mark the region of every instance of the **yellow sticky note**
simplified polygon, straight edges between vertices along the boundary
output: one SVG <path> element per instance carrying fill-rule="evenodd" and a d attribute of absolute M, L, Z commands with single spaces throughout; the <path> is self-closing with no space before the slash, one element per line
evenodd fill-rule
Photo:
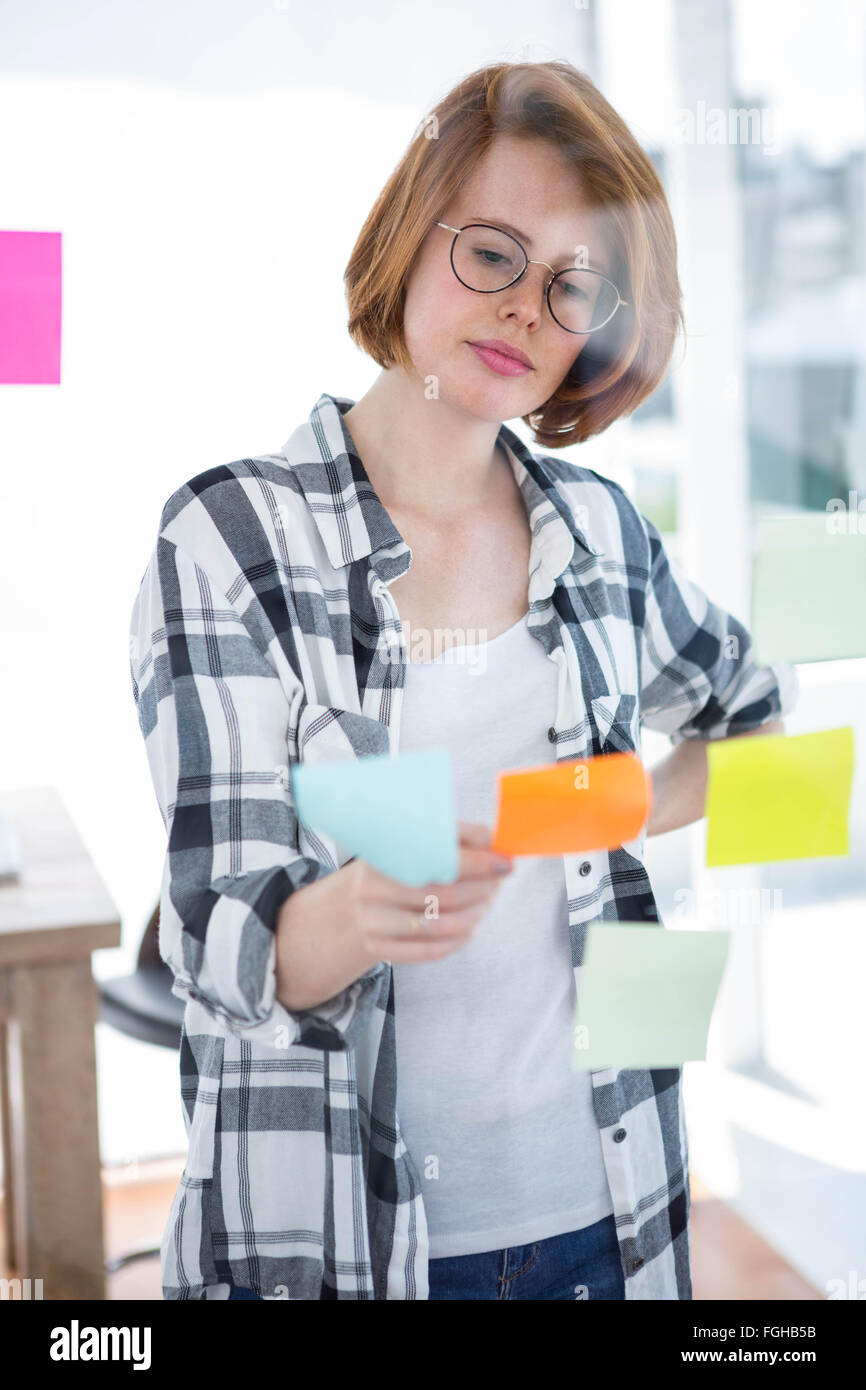
<path fill-rule="evenodd" d="M 848 819 L 854 764 L 854 731 L 848 726 L 796 736 L 772 735 L 742 737 L 708 742 L 707 866 L 717 866 L 849 854 Z"/>

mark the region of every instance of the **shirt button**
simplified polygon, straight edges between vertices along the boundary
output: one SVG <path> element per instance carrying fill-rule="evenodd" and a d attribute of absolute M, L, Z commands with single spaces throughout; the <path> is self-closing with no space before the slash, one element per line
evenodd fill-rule
<path fill-rule="evenodd" d="M 640 1269 L 644 1262 L 644 1258 L 639 1257 L 632 1261 L 631 1266 L 631 1272 L 633 1273 Z"/>
<path fill-rule="evenodd" d="M 552 725 L 547 732 L 548 740 L 552 743 L 556 741 L 557 734 L 555 729 Z"/>
<path fill-rule="evenodd" d="M 613 1142 L 620 1143 L 626 1137 L 627 1131 L 623 1128 L 619 1128 L 613 1135 Z"/>
<path fill-rule="evenodd" d="M 591 871 L 591 863 L 588 861 L 583 861 L 579 867 L 579 872 L 581 876 L 587 876 Z"/>

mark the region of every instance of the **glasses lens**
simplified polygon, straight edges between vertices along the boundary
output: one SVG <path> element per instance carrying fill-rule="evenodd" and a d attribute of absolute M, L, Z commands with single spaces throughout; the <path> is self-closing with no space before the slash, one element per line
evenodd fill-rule
<path fill-rule="evenodd" d="M 519 244 L 506 233 L 486 226 L 469 226 L 461 231 L 457 237 L 453 252 L 453 264 L 459 278 L 467 287 L 479 291 L 491 292 L 505 287 L 515 280 L 524 267 L 525 260 Z"/>
<path fill-rule="evenodd" d="M 618 293 L 613 283 L 601 275 L 588 270 L 573 269 L 559 273 L 554 279 L 550 289 L 550 305 L 554 316 L 561 326 L 573 332 L 587 333 L 602 327 L 612 316 L 618 306 Z"/>

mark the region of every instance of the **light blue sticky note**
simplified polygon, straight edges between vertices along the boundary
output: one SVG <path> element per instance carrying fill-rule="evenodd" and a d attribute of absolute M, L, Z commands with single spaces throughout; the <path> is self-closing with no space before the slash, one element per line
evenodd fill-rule
<path fill-rule="evenodd" d="M 705 1060 L 709 1024 L 728 955 L 731 933 L 727 930 L 672 930 L 645 923 L 595 922 L 588 925 L 576 1008 L 572 1068 L 577 1069 L 677 1067 L 687 1060 Z"/>
<path fill-rule="evenodd" d="M 316 765 L 297 764 L 291 770 L 292 790 L 298 817 L 306 826 L 331 837 L 344 850 L 392 878 L 413 887 L 432 882 L 454 882 L 459 872 L 459 851 L 451 751 L 444 749 L 417 749 L 397 756 L 383 755 L 356 758 Z"/>

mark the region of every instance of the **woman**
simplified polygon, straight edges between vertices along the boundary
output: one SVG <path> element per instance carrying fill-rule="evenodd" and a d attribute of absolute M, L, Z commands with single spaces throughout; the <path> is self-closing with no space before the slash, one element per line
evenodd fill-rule
<path fill-rule="evenodd" d="M 690 1299 L 688 1152 L 680 1069 L 577 1071 L 569 1066 L 575 995 L 588 922 L 659 920 L 639 840 L 618 850 L 498 863 L 489 845 L 497 770 L 638 749 L 640 724 L 668 733 L 677 746 L 653 774 L 652 835 L 703 815 L 707 740 L 777 729 L 793 698 L 790 668 L 757 666 L 746 630 L 670 564 L 658 533 L 614 482 L 551 453 L 532 453 L 503 422 L 520 416 L 547 450 L 584 441 L 636 406 L 662 381 L 681 322 L 674 228 L 654 167 L 594 85 L 566 62 L 493 66 L 471 74 L 440 103 L 408 147 L 361 231 L 346 271 L 350 335 L 383 369 L 358 403 L 324 393 L 279 453 L 217 466 L 182 485 L 168 501 L 132 617 L 134 694 L 168 840 L 161 898 L 160 948 L 187 1003 L 180 1062 L 189 1154 L 162 1245 L 165 1298 L 508 1299 Z M 461 825 L 457 881 L 407 889 L 296 820 L 289 766 L 427 746 L 451 749 Z"/>

